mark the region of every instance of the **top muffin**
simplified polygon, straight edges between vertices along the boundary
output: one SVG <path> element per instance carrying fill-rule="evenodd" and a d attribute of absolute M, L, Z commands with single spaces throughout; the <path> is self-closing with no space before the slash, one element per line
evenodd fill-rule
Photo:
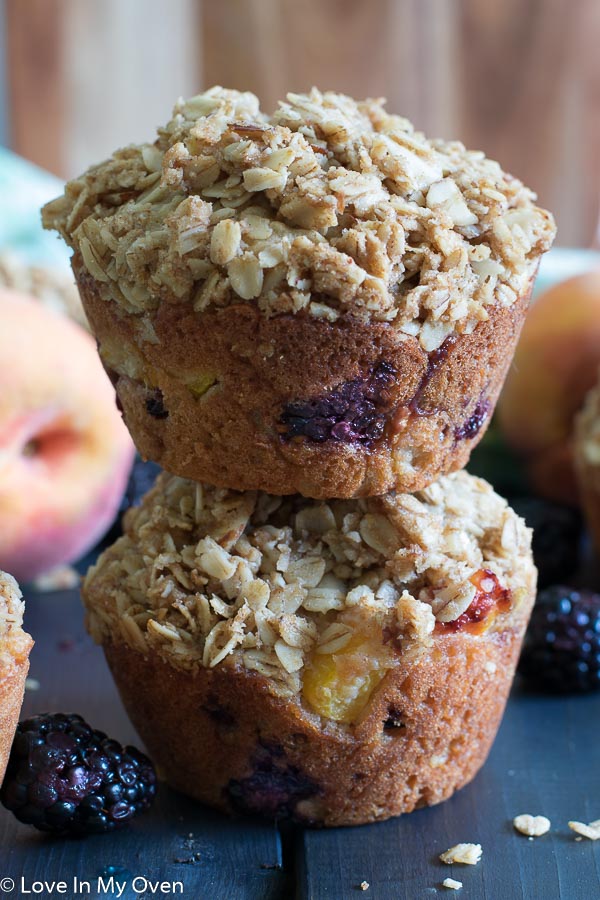
<path fill-rule="evenodd" d="M 357 101 L 334 93 L 290 94 L 270 118 L 261 112 L 254 95 L 216 88 L 179 105 L 153 144 L 127 147 L 67 185 L 64 195 L 44 207 L 44 225 L 58 229 L 74 250 L 73 266 L 85 309 L 130 430 L 140 452 L 174 474 L 232 489 L 340 499 L 422 489 L 443 473 L 461 468 L 487 426 L 513 353 L 541 253 L 549 247 L 555 230 L 551 215 L 535 206 L 533 194 L 482 154 L 468 151 L 460 144 L 427 139 L 402 118 L 386 113 L 380 100 Z"/>
<path fill-rule="evenodd" d="M 80 251 L 86 268 L 128 312 L 151 310 L 163 302 L 189 302 L 196 311 L 252 300 L 265 315 L 303 312 L 333 322 L 346 313 L 364 321 L 389 322 L 408 335 L 416 335 L 425 351 L 437 348 L 450 333 L 466 333 L 487 317 L 486 308 L 494 300 L 508 307 L 524 290 L 540 254 L 548 249 L 555 232 L 551 215 L 533 204 L 534 194 L 481 153 L 467 151 L 461 143 L 427 139 L 404 118 L 386 113 L 381 99 L 357 102 L 347 96 L 314 90 L 308 95 L 290 94 L 271 117 L 264 115 L 254 94 L 216 88 L 175 106 L 174 115 L 153 144 L 127 147 L 67 185 L 65 195 L 44 208 L 45 225 L 58 229 L 72 247 Z"/>

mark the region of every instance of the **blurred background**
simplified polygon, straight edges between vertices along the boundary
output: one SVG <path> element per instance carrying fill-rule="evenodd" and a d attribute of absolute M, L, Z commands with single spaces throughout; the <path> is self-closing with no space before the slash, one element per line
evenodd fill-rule
<path fill-rule="evenodd" d="M 62 178 L 72 176 L 125 143 L 148 139 L 168 116 L 175 99 L 216 83 L 255 91 L 268 110 L 289 90 L 305 90 L 314 84 L 359 96 L 387 96 L 391 110 L 406 116 L 431 136 L 455 137 L 495 158 L 538 192 L 542 204 L 553 210 L 558 220 L 560 245 L 590 247 L 596 240 L 600 192 L 600 72 L 597 49 L 600 32 L 600 3 L 596 0 L 222 0 L 0 0 L 2 66 L 0 72 L 0 143 Z"/>

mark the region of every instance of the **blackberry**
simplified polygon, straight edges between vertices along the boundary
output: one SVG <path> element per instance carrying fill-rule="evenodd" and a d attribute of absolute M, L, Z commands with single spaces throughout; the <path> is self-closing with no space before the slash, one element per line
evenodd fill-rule
<path fill-rule="evenodd" d="M 108 832 L 127 823 L 137 814 L 150 806 L 156 793 L 156 775 L 151 762 L 144 754 L 132 747 L 125 748 L 99 731 L 93 730 L 79 715 L 42 714 L 21 722 L 17 728 L 0 797 L 2 804 L 14 813 L 18 820 L 44 831 L 60 834 L 82 835 Z"/>
<path fill-rule="evenodd" d="M 580 556 L 580 546 L 583 527 L 582 517 L 577 509 L 533 498 L 517 498 L 512 504 L 515 511 L 524 518 L 528 526 L 533 528 L 533 541 L 532 546 L 535 563 L 538 569 L 538 584 L 541 589 L 556 584 L 569 578 L 578 567 Z"/>
<path fill-rule="evenodd" d="M 555 586 L 540 592 L 529 624 L 519 665 L 519 671 L 530 686 L 549 692 L 562 693 L 591 691 L 600 688 L 600 595 L 589 591 L 577 591 L 569 587 Z"/>
<path fill-rule="evenodd" d="M 282 438 L 289 440 L 296 437 L 304 437 L 316 443 L 321 443 L 330 440 L 342 443 L 357 443 L 367 445 L 377 440 L 383 435 L 389 406 L 387 392 L 395 377 L 395 371 L 391 365 L 382 360 L 366 379 L 357 379 L 345 383 L 328 394 L 317 398 L 288 403 L 280 418 Z"/>

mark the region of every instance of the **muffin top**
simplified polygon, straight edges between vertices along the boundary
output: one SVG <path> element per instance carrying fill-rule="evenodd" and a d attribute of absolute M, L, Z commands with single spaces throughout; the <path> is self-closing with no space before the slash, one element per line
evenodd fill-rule
<path fill-rule="evenodd" d="M 126 513 L 124 536 L 108 549 L 88 575 L 83 589 L 91 633 L 98 642 L 116 635 L 141 652 L 156 651 L 180 668 L 238 663 L 271 679 L 279 691 L 306 694 L 315 673 L 334 656 L 355 654 L 357 668 L 383 673 L 397 663 L 398 653 L 410 653 L 430 645 L 435 636 L 461 630 L 477 633 L 503 623 L 504 614 L 515 609 L 534 575 L 528 528 L 486 482 L 461 472 L 445 477 L 418 494 L 392 494 L 367 499 L 322 501 L 213 488 L 163 473 L 140 506 Z M 312 708 L 320 706 L 311 694 Z"/>
<path fill-rule="evenodd" d="M 401 332 L 416 337 L 427 352 L 436 348 L 452 333 L 467 333 L 487 317 L 489 304 L 511 305 L 528 288 L 541 253 L 549 248 L 555 232 L 552 216 L 534 205 L 535 195 L 480 152 L 467 151 L 461 143 L 427 139 L 404 118 L 386 113 L 382 100 L 357 101 L 337 93 L 289 94 L 272 116 L 264 115 L 254 95 L 216 87 L 176 106 L 172 117 L 152 145 L 128 146 L 66 185 L 65 193 L 42 210 L 45 227 L 58 229 L 107 298 L 115 299 L 127 313 L 139 314 L 155 310 L 163 302 L 191 303 L 196 311 L 250 301 L 266 315 L 306 313 L 333 322 L 345 315 L 364 321 L 387 321 Z"/>
<path fill-rule="evenodd" d="M 25 604 L 22 599 L 22 595 L 17 583 L 12 576 L 0 571 L 0 682 L 10 673 L 15 664 L 24 660 L 27 656 L 32 645 L 32 641 L 30 637 L 22 628 Z"/>

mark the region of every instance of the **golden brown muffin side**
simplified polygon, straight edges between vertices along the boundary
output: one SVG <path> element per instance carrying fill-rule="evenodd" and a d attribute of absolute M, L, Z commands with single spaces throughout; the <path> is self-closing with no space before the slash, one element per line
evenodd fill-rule
<path fill-rule="evenodd" d="M 259 489 L 280 495 L 299 492 L 307 496 L 324 498 L 378 495 L 389 490 L 418 491 L 442 474 L 462 468 L 486 429 L 509 366 L 529 302 L 531 288 L 511 307 L 495 306 L 472 333 L 451 337 L 441 348 L 428 355 L 416 340 L 381 322 L 365 324 L 346 316 L 333 323 L 305 315 L 265 317 L 255 306 L 245 303 L 199 314 L 176 305 L 163 304 L 157 312 L 136 317 L 120 313 L 118 304 L 102 299 L 97 282 L 88 275 L 76 255 L 74 269 L 87 315 L 97 338 L 103 363 L 115 384 L 124 418 L 141 453 L 177 475 L 241 490 Z M 372 443 L 287 438 L 281 419 L 294 403 L 313 400 L 350 382 L 367 378 L 384 362 L 394 373 L 380 409 L 385 425 L 383 436 Z"/>
<path fill-rule="evenodd" d="M 22 628 L 24 606 L 21 593 L 15 580 L 5 573 L 0 572 L 0 785 L 3 779 L 22 705 L 26 679 L 29 669 L 29 653 L 33 645 L 32 639 Z"/>

